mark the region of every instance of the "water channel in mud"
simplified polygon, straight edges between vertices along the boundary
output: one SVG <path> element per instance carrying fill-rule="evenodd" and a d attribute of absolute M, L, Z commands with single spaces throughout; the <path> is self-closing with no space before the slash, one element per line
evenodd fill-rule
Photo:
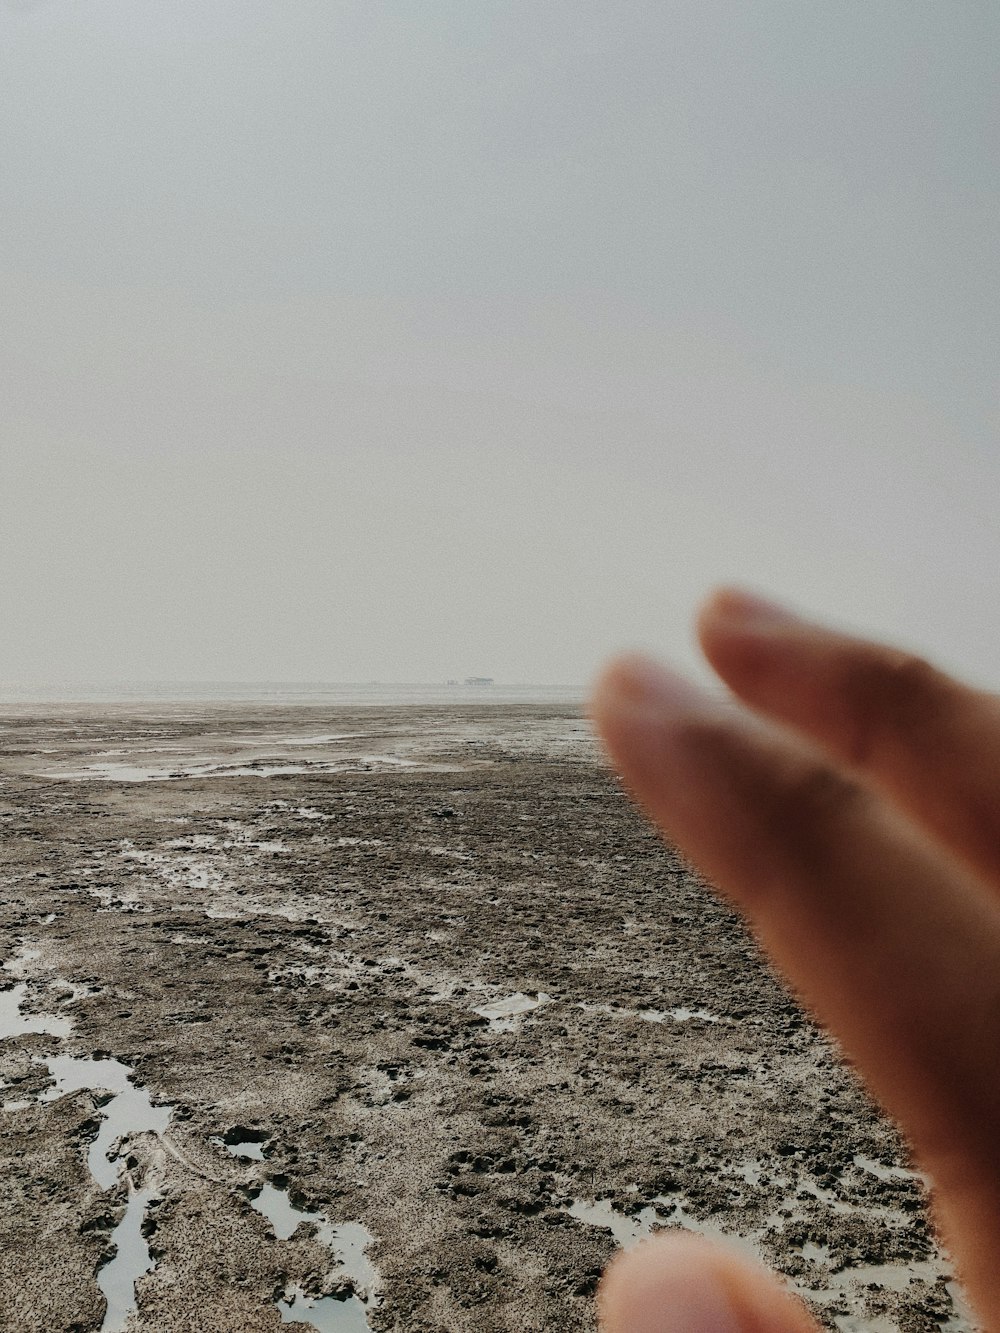
<path fill-rule="evenodd" d="M 113 1258 L 99 1270 L 97 1280 L 107 1303 L 101 1333 L 118 1333 L 124 1327 L 129 1315 L 136 1305 L 135 1287 L 139 1277 L 153 1269 L 155 1265 L 142 1232 L 142 1226 L 148 1206 L 157 1193 L 152 1189 L 135 1190 L 131 1189 L 125 1215 L 111 1234 L 111 1243 L 115 1251 Z"/>
<path fill-rule="evenodd" d="M 154 1106 L 147 1090 L 132 1083 L 133 1069 L 113 1058 L 85 1058 L 60 1054 L 41 1057 L 55 1083 L 41 1094 L 39 1101 L 54 1101 L 77 1090 L 113 1094 L 99 1109 L 102 1125 L 88 1148 L 88 1167 L 95 1182 L 104 1192 L 113 1188 L 122 1176 L 122 1161 L 114 1146 L 122 1139 L 134 1133 L 152 1132 L 162 1136 L 169 1124 L 173 1108 L 165 1105 Z M 135 1189 L 127 1174 L 128 1200 L 125 1213 L 110 1237 L 114 1255 L 98 1270 L 97 1281 L 107 1303 L 100 1333 L 119 1333 L 136 1304 L 135 1285 L 139 1278 L 155 1266 L 141 1230 L 149 1203 L 157 1196 L 154 1188 Z M 45 1034 L 65 1040 L 73 1029 L 71 1020 L 60 1015 L 22 1012 L 29 986 L 24 981 L 0 993 L 0 1041 L 27 1034 Z M 30 1102 L 6 1103 L 6 1109 L 19 1109 Z"/>
<path fill-rule="evenodd" d="M 292 1203 L 287 1190 L 266 1182 L 251 1199 L 252 1206 L 267 1219 L 279 1240 L 289 1240 L 301 1226 L 307 1224 L 312 1227 L 317 1240 L 329 1250 L 334 1261 L 332 1277 L 341 1284 L 335 1295 L 314 1298 L 298 1289 L 287 1290 L 276 1305 L 284 1322 L 300 1321 L 311 1325 L 322 1333 L 365 1333 L 369 1328 L 367 1310 L 376 1304 L 375 1288 L 377 1274 L 365 1252 L 374 1239 L 361 1223 L 349 1222 L 333 1225 L 320 1213 L 297 1208 Z"/>

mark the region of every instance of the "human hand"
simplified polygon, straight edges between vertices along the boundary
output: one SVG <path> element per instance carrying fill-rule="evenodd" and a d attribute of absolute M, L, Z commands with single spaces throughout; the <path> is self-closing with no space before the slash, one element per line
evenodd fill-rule
<path fill-rule="evenodd" d="M 1000 1329 L 1000 828 L 1000 697 L 967 687 L 908 654 L 815 626 L 744 592 L 722 590 L 706 603 L 697 622 L 703 652 L 736 699 L 720 699 L 641 657 L 623 658 L 606 669 L 593 693 L 592 714 L 616 768 L 656 824 L 747 917 L 762 945 L 817 1019 L 833 1032 L 880 1102 L 905 1130 L 920 1166 L 932 1179 L 936 1222 L 984 1328 Z M 598 1296 L 604 1333 L 757 1333 L 762 1329 L 801 1333 L 815 1327 L 806 1310 L 773 1277 L 698 1237 L 661 1234 L 614 1260 Z"/>

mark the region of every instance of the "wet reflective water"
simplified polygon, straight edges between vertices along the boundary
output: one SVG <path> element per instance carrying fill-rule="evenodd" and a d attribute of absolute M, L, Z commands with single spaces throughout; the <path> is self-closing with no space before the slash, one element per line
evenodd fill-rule
<path fill-rule="evenodd" d="M 303 1222 L 312 1221 L 317 1215 L 295 1208 L 291 1203 L 286 1190 L 279 1190 L 269 1183 L 265 1183 L 258 1194 L 251 1201 L 253 1207 L 267 1219 L 278 1239 L 283 1240 L 289 1239 Z"/>
<path fill-rule="evenodd" d="M 658 1219 L 654 1209 L 648 1208 L 634 1216 L 623 1213 L 614 1208 L 610 1202 L 575 1200 L 564 1210 L 571 1216 L 589 1225 L 610 1230 L 619 1246 L 629 1248 L 649 1233 Z"/>
<path fill-rule="evenodd" d="M 377 1305 L 375 1290 L 378 1274 L 365 1252 L 374 1239 L 363 1225 L 351 1221 L 333 1225 L 323 1214 L 294 1207 L 286 1190 L 277 1188 L 268 1181 L 251 1200 L 253 1207 L 266 1217 L 279 1240 L 289 1240 L 303 1223 L 311 1226 L 318 1241 L 329 1249 L 334 1262 L 331 1277 L 346 1279 L 343 1297 L 310 1297 L 298 1289 L 287 1290 L 277 1304 L 283 1323 L 298 1320 L 326 1333 L 368 1333 L 367 1309 Z"/>
<path fill-rule="evenodd" d="M 100 1333 L 117 1333 L 124 1328 L 130 1314 L 136 1305 L 135 1286 L 138 1278 L 155 1267 L 141 1229 L 147 1206 L 156 1193 L 151 1189 L 131 1191 L 125 1215 L 112 1234 L 111 1243 L 115 1248 L 115 1255 L 99 1272 L 97 1278 L 98 1284 L 107 1301 L 106 1312 Z"/>
<path fill-rule="evenodd" d="M 303 762 L 265 761 L 234 763 L 223 760 L 146 764 L 118 761 L 105 761 L 88 764 L 84 768 L 72 770 L 58 769 L 44 772 L 46 777 L 71 781 L 93 780 L 126 783 L 166 782 L 194 778 L 269 777 L 281 775 L 299 775 L 311 773 L 363 771 L 384 767 L 395 768 L 423 767 L 440 771 L 450 771 L 447 765 L 424 763 L 395 755 L 383 754 L 364 754 L 342 759 L 311 759 Z"/>
<path fill-rule="evenodd" d="M 585 1002 L 578 1002 L 576 1007 L 587 1012 L 603 1014 L 613 1019 L 638 1019 L 645 1022 L 663 1024 L 669 1021 L 685 1023 L 695 1020 L 716 1025 L 722 1021 L 719 1016 L 701 1007 L 692 1009 L 686 1006 L 680 1006 L 664 1010 L 648 1007 L 641 1009 L 636 1009 L 605 1004 L 589 1004 Z"/>
<path fill-rule="evenodd" d="M 27 992 L 27 984 L 22 982 L 5 991 L 0 991 L 0 1040 L 12 1038 L 25 1034 L 47 1034 L 60 1038 L 67 1037 L 73 1024 L 65 1017 L 48 1014 L 25 1014 L 20 1011 Z"/>
<path fill-rule="evenodd" d="M 667 1011 L 667 1015 L 674 1020 L 680 1022 L 686 1022 L 695 1019 L 711 1023 L 719 1023 L 718 1017 L 704 1008 L 692 1009 L 684 1007 L 677 1007 Z"/>
<path fill-rule="evenodd" d="M 764 1228 L 747 1237 L 725 1231 L 710 1219 L 699 1219 L 687 1210 L 685 1197 L 678 1195 L 657 1195 L 652 1203 L 634 1214 L 621 1211 L 609 1200 L 573 1200 L 563 1211 L 585 1224 L 610 1230 L 619 1246 L 628 1249 L 656 1230 L 665 1227 L 679 1227 L 708 1237 L 738 1251 L 754 1262 L 767 1262 L 757 1242 Z M 799 1294 L 822 1305 L 830 1303 L 841 1292 L 873 1285 L 897 1292 L 904 1292 L 914 1280 L 922 1280 L 932 1285 L 944 1272 L 940 1260 L 913 1260 L 891 1264 L 858 1264 L 825 1272 L 826 1287 L 814 1288 L 802 1281 L 792 1280 Z M 852 1316 L 836 1316 L 833 1321 L 841 1333 L 897 1333 L 897 1324 L 886 1318 L 860 1322 Z M 957 1333 L 967 1333 L 974 1324 L 966 1308 L 963 1295 L 952 1281 L 947 1288 L 957 1311 L 941 1326 Z M 802 1258 L 826 1266 L 830 1263 L 831 1253 L 829 1246 L 808 1240 L 801 1247 Z M 913 1174 L 904 1168 L 883 1167 L 898 1176 Z M 769 1221 L 780 1221 L 779 1215 L 775 1213 Z"/>
<path fill-rule="evenodd" d="M 921 1174 L 909 1168 L 887 1165 L 870 1158 L 862 1154 L 855 1154 L 853 1161 L 859 1167 L 883 1181 L 904 1180 L 927 1180 Z"/>
<path fill-rule="evenodd" d="M 278 1300 L 277 1307 L 283 1323 L 296 1322 L 306 1323 L 323 1333 L 367 1333 L 370 1327 L 364 1306 L 355 1296 L 342 1301 L 331 1297 L 312 1299 L 297 1289 L 290 1294 L 290 1300 Z"/>
<path fill-rule="evenodd" d="M 634 1214 L 624 1213 L 607 1200 L 587 1201 L 575 1200 L 565 1209 L 570 1215 L 590 1225 L 610 1229 L 621 1248 L 628 1248 L 658 1229 L 664 1227 L 678 1227 L 710 1237 L 725 1244 L 729 1249 L 737 1249 L 747 1257 L 759 1262 L 763 1256 L 753 1241 L 723 1230 L 710 1220 L 697 1219 L 687 1211 L 681 1196 L 658 1195 L 652 1203 Z"/>
<path fill-rule="evenodd" d="M 509 1031 L 514 1029 L 520 1016 L 535 1009 L 549 1001 L 550 995 L 540 992 L 534 997 L 517 992 L 511 996 L 474 1007 L 473 1012 L 489 1020 L 491 1029 L 495 1031 Z"/>
<path fill-rule="evenodd" d="M 37 1099 L 48 1103 L 79 1090 L 114 1094 L 99 1110 L 102 1125 L 88 1149 L 88 1168 L 102 1190 L 111 1189 L 119 1180 L 122 1164 L 114 1145 L 125 1136 L 141 1132 L 165 1133 L 172 1114 L 171 1106 L 154 1106 L 147 1090 L 132 1083 L 133 1068 L 113 1058 L 98 1059 L 61 1055 L 41 1057 L 55 1083 Z M 114 1256 L 97 1271 L 97 1282 L 108 1303 L 100 1333 L 120 1333 L 136 1306 L 135 1285 L 138 1279 L 155 1266 L 141 1229 L 154 1189 L 134 1190 L 129 1179 L 129 1197 L 125 1214 L 110 1237 Z M 51 1035 L 62 1039 L 70 1036 L 72 1021 L 60 1015 L 23 1013 L 21 1008 L 28 990 L 26 982 L 0 993 L 0 1040 L 30 1033 Z M 7 1103 L 8 1111 L 27 1106 L 30 1102 Z M 70 991 L 77 998 L 77 988 Z"/>
<path fill-rule="evenodd" d="M 233 1156 L 241 1160 L 247 1160 L 264 1161 L 264 1144 L 260 1142 L 243 1141 L 234 1143 L 223 1144 L 227 1151 Z"/>
<path fill-rule="evenodd" d="M 153 1106 L 148 1091 L 131 1083 L 132 1069 L 114 1059 L 95 1060 L 56 1055 L 45 1061 L 56 1082 L 55 1091 L 45 1094 L 48 1100 L 79 1090 L 110 1091 L 116 1095 L 101 1108 L 102 1125 L 88 1152 L 88 1165 L 92 1175 L 102 1189 L 110 1189 L 117 1180 L 121 1163 L 113 1151 L 114 1144 L 125 1135 L 146 1131 L 163 1134 L 169 1125 L 171 1110 L 170 1106 Z"/>

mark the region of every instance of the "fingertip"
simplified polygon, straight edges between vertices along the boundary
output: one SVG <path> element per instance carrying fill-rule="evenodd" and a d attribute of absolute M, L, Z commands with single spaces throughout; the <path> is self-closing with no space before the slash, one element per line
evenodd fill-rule
<path fill-rule="evenodd" d="M 753 590 L 732 585 L 724 585 L 715 589 L 702 604 L 697 615 L 696 624 L 699 639 L 704 642 L 705 637 L 726 632 L 763 635 L 801 624 L 801 618 L 786 606 Z"/>
<path fill-rule="evenodd" d="M 815 1333 L 815 1325 L 804 1309 L 772 1276 L 704 1238 L 696 1235 L 660 1234 L 619 1255 L 608 1268 L 598 1295 L 598 1314 L 602 1333 L 758 1333 L 762 1328 L 777 1333 Z"/>
<path fill-rule="evenodd" d="M 635 693 L 635 680 L 645 667 L 646 658 L 638 653 L 619 654 L 603 666 L 591 687 L 587 702 L 587 713 L 611 761 L 616 764 L 621 732 L 628 729 L 628 719 L 635 711 L 631 701 Z"/>
<path fill-rule="evenodd" d="M 650 720 L 669 716 L 702 703 L 704 693 L 679 673 L 647 654 L 632 652 L 615 657 L 603 668 L 591 691 L 590 710 L 596 721 L 637 714 L 646 715 Z"/>
<path fill-rule="evenodd" d="M 799 641 L 804 622 L 790 610 L 754 592 L 736 587 L 722 587 L 713 592 L 700 609 L 696 621 L 696 635 L 704 655 L 718 676 L 737 693 L 752 691 L 782 668 L 791 645 Z"/>
<path fill-rule="evenodd" d="M 590 710 L 593 723 L 612 763 L 636 797 L 656 816 L 671 781 L 670 775 L 679 760 L 678 739 L 694 719 L 712 715 L 715 705 L 709 695 L 684 677 L 651 658 L 641 654 L 630 654 L 611 661 L 596 683 Z"/>
<path fill-rule="evenodd" d="M 592 712 L 615 706 L 620 700 L 629 698 L 634 692 L 636 679 L 655 666 L 654 660 L 647 654 L 637 651 L 621 652 L 604 663 L 594 681 L 589 694 L 590 707 Z"/>
<path fill-rule="evenodd" d="M 701 1333 L 716 1330 L 720 1333 L 735 1333 L 740 1324 L 726 1292 L 720 1285 L 713 1269 L 711 1247 L 699 1237 L 670 1235 L 651 1238 L 615 1257 L 606 1271 L 597 1297 L 601 1333 Z"/>

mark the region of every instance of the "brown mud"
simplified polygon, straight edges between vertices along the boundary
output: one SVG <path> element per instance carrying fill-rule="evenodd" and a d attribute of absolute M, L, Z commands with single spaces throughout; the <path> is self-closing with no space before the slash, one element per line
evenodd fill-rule
<path fill-rule="evenodd" d="M 954 1286 L 929 1232 L 923 1195 L 893 1128 L 874 1110 L 831 1044 L 771 977 L 742 925 L 648 829 L 602 766 L 578 714 L 548 707 L 288 709 L 161 706 L 6 710 L 0 721 L 0 963 L 9 1033 L 0 1043 L 0 1327 L 6 1330 L 249 1333 L 287 1329 L 546 1330 L 592 1329 L 596 1282 L 613 1250 L 662 1225 L 735 1236 L 788 1276 L 830 1328 L 966 1329 L 953 1304 Z M 163 1134 L 138 1129 L 106 1155 L 117 1182 L 104 1190 L 88 1168 L 88 1151 L 116 1104 L 100 1086 L 62 1092 L 49 1063 L 61 1057 L 119 1062 L 170 1121 Z M 124 1314 L 106 1316 L 101 1285 L 132 1190 L 151 1269 L 123 1287 Z M 307 1215 L 275 1224 L 261 1210 L 268 1201 Z"/>

